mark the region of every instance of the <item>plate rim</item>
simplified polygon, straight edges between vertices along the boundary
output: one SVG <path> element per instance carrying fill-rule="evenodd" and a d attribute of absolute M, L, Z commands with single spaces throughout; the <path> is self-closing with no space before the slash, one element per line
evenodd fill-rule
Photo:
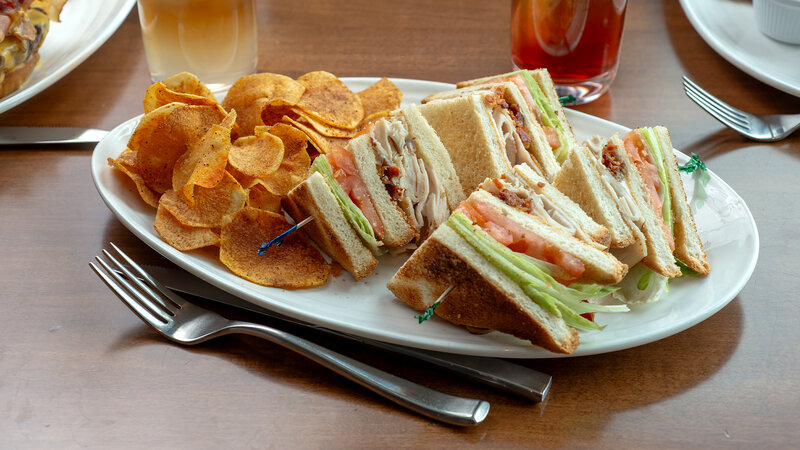
<path fill-rule="evenodd" d="M 723 296 L 700 314 L 694 314 L 691 318 L 648 334 L 645 339 L 636 336 L 618 341 L 614 345 L 589 348 L 582 345 L 571 355 L 554 354 L 533 346 L 507 345 L 500 350 L 500 344 L 493 342 L 478 348 L 469 343 L 466 348 L 441 343 L 409 342 L 408 337 L 389 333 L 377 334 L 374 329 L 368 329 L 363 325 L 342 328 L 340 324 L 320 323 L 318 315 L 296 308 L 293 312 L 280 305 L 271 304 L 257 299 L 243 289 L 252 284 L 240 278 L 235 286 L 229 285 L 198 269 L 187 255 L 170 247 L 157 236 L 152 240 L 152 234 L 144 234 L 128 217 L 124 217 L 107 196 L 100 179 L 102 167 L 112 170 L 100 154 L 105 142 L 114 138 L 117 131 L 125 127 L 132 127 L 141 115 L 126 121 L 119 125 L 95 147 L 91 160 L 91 171 L 94 184 L 104 203 L 125 227 L 151 248 L 183 269 L 216 286 L 251 303 L 303 320 L 348 333 L 397 344 L 432 350 L 468 355 L 531 359 L 583 356 L 613 352 L 657 341 L 690 328 L 710 317 L 727 305 L 739 294 L 751 277 L 758 260 L 760 239 L 755 221 L 746 203 L 725 181 L 709 170 L 712 177 L 737 199 L 747 220 L 748 230 L 752 230 L 753 244 L 747 266 L 732 288 L 727 290 Z M 627 130 L 623 125 L 567 108 L 567 115 L 595 121 L 604 127 Z M 397 84 L 411 83 L 419 85 L 434 84 L 439 87 L 452 87 L 452 84 L 397 78 L 389 78 Z M 355 81 L 363 83 L 379 79 L 371 77 L 342 78 L 346 83 Z M 688 157 L 675 149 L 678 159 L 685 161 Z M 273 289 L 254 285 L 258 289 Z M 270 297 L 262 293 L 261 297 Z"/>

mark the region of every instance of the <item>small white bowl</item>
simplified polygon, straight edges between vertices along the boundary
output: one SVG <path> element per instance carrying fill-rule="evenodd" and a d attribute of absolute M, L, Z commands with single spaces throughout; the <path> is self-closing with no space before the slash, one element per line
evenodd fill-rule
<path fill-rule="evenodd" d="M 771 38 L 784 42 L 792 44 L 800 44 L 800 0 L 753 0 L 755 15 L 760 31 Z"/>

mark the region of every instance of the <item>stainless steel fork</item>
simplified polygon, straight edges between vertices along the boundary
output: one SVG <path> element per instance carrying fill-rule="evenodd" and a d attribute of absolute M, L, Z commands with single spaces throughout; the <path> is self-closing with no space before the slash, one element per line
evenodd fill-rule
<path fill-rule="evenodd" d="M 98 265 L 89 263 L 93 270 L 134 313 L 168 339 L 181 344 L 192 345 L 223 335 L 239 333 L 261 337 L 290 349 L 403 406 L 431 418 L 455 425 L 465 426 L 479 424 L 487 415 L 491 406 L 486 401 L 459 397 L 436 391 L 390 374 L 278 329 L 250 322 L 231 320 L 211 311 L 189 302 L 162 285 L 133 261 L 111 242 L 114 249 L 136 273 L 136 275 L 106 250 L 102 252 L 114 268 L 101 257 L 96 258 Z"/>
<path fill-rule="evenodd" d="M 683 80 L 684 90 L 687 96 L 708 113 L 725 125 L 742 135 L 755 141 L 772 142 L 781 140 L 790 135 L 800 127 L 800 114 L 791 114 L 756 115 L 739 110 L 723 102 L 707 92 L 684 75 Z"/>

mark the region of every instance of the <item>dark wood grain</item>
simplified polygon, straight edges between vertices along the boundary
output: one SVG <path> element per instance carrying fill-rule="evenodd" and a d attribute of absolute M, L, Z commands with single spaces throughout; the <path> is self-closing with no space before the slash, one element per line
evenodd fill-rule
<path fill-rule="evenodd" d="M 662 124 L 669 127 L 676 148 L 696 153 L 746 200 L 757 222 L 761 238 L 759 262 L 748 285 L 726 308 L 689 330 L 645 346 L 593 357 L 520 361 L 555 376 L 549 401 L 535 405 L 464 381 L 406 360 L 335 342 L 329 345 L 387 370 L 453 394 L 485 398 L 493 405 L 487 421 L 474 429 L 460 429 L 436 423 L 406 411 L 291 352 L 254 338 L 228 337 L 194 348 L 173 346 L 148 329 L 115 298 L 86 265 L 111 239 L 142 261 L 163 262 L 115 219 L 96 193 L 90 175 L 90 149 L 0 149 L 0 448 L 365 448 L 548 447 L 787 448 L 800 438 L 798 294 L 800 134 L 776 144 L 748 143 L 694 106 L 683 94 L 680 77 L 685 74 L 735 106 L 761 113 L 800 111 L 800 100 L 754 80 L 722 59 L 695 32 L 675 0 L 630 2 L 619 74 L 609 94 L 579 110 L 630 126 Z M 260 69 L 295 76 L 320 68 L 344 76 L 390 76 L 452 82 L 510 70 L 507 1 L 293 1 L 260 1 Z M 0 116 L 0 125 L 63 125 L 110 128 L 140 113 L 143 93 L 149 83 L 136 15 L 133 11 L 116 34 L 88 60 L 43 93 Z"/>

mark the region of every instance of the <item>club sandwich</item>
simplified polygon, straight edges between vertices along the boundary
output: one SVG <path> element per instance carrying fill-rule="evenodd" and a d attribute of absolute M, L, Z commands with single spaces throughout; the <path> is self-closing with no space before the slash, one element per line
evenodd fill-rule
<path fill-rule="evenodd" d="M 697 231 L 692 212 L 687 200 L 668 130 L 662 126 L 640 128 L 630 131 L 624 138 L 625 151 L 639 174 L 648 194 L 648 205 L 655 215 L 655 219 L 668 244 L 669 253 L 662 247 L 655 249 L 657 254 L 651 257 L 651 250 L 648 245 L 648 255 L 644 261 L 647 266 L 660 273 L 659 268 L 669 268 L 671 273 L 662 276 L 681 276 L 680 265 L 684 265 L 699 274 L 708 274 L 710 269 L 708 259 Z M 651 230 L 651 234 L 657 234 L 655 230 Z"/>
<path fill-rule="evenodd" d="M 320 247 L 358 280 L 367 276 L 378 263 L 375 257 L 390 249 L 401 249 L 415 246 L 447 219 L 451 211 L 464 198 L 459 181 L 448 154 L 436 134 L 413 104 L 377 122 L 365 132 L 348 142 L 345 147 L 333 146 L 327 154 L 318 156 L 312 163 L 310 176 L 292 190 L 284 200 L 284 207 L 297 223 L 312 215 L 313 220 L 303 228 Z"/>
<path fill-rule="evenodd" d="M 608 253 L 557 228 L 552 227 L 539 217 L 527 213 L 507 204 L 486 190 L 480 189 L 471 194 L 431 236 L 411 256 L 388 283 L 388 287 L 398 298 L 416 310 L 434 309 L 436 315 L 455 324 L 474 328 L 495 330 L 513 335 L 554 352 L 571 354 L 579 344 L 578 330 L 599 330 L 604 327 L 581 315 L 586 313 L 628 311 L 624 305 L 600 305 L 584 301 L 606 296 L 615 289 L 605 285 L 617 283 L 625 274 L 626 266 Z M 453 289 L 436 304 L 437 300 L 451 285 Z"/>
<path fill-rule="evenodd" d="M 495 178 L 509 171 L 515 165 L 525 163 L 549 180 L 558 172 L 558 166 L 551 152 L 547 151 L 546 139 L 534 119 L 517 86 L 512 83 L 495 83 L 438 93 L 425 98 L 420 110 L 439 136 L 450 155 L 465 193 L 473 192 L 486 178 Z"/>
<path fill-rule="evenodd" d="M 456 85 L 460 88 L 499 82 L 510 82 L 515 84 L 519 89 L 534 118 L 544 134 L 549 148 L 558 164 L 563 163 L 571 149 L 578 146 L 578 142 L 568 121 L 551 77 L 546 69 L 538 69 L 536 70 L 519 70 L 514 72 L 461 82 Z"/>
<path fill-rule="evenodd" d="M 708 274 L 709 267 L 688 206 L 667 130 L 662 127 L 634 129 L 624 139 L 614 136 L 604 142 L 598 138 L 588 141 L 586 146 L 578 147 L 570 154 L 553 184 L 578 203 L 598 222 L 608 227 L 612 234 L 612 253 L 631 266 L 639 262 L 664 277 L 678 277 L 682 274 L 679 264 L 684 263 L 697 273 Z"/>
<path fill-rule="evenodd" d="M 609 230 L 611 252 L 630 267 L 642 260 L 647 254 L 647 244 L 642 229 L 645 225 L 643 213 L 641 209 L 645 196 L 643 185 L 638 179 L 638 174 L 633 165 L 628 163 L 629 159 L 624 152 L 624 146 L 616 135 L 607 142 L 596 137 L 577 147 L 570 152 L 553 184 L 560 191 L 576 202 L 591 217 Z"/>

